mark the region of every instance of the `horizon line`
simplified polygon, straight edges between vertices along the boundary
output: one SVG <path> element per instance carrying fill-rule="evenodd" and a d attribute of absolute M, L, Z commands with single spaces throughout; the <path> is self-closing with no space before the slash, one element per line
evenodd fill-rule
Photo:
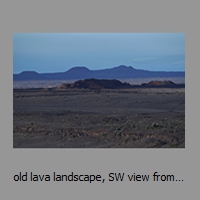
<path fill-rule="evenodd" d="M 47 72 L 39 72 L 32 70 L 25 70 L 18 73 L 13 73 L 13 75 L 17 75 L 22 73 L 25 72 L 34 72 L 40 74 L 45 74 L 60 73 L 64 73 L 74 68 L 83 68 L 87 69 L 91 71 L 95 71 L 104 70 L 116 68 L 123 67 L 130 68 L 130 67 L 134 69 L 139 70 L 154 72 L 185 72 L 185 70 L 183 71 L 176 71 L 178 70 L 174 71 L 158 70 L 149 70 L 136 68 L 132 66 L 129 66 L 121 64 L 122 65 L 115 66 L 110 68 L 96 69 L 89 69 L 88 67 L 84 66 L 80 66 L 80 65 L 69 68 L 67 71 L 63 71 Z"/>

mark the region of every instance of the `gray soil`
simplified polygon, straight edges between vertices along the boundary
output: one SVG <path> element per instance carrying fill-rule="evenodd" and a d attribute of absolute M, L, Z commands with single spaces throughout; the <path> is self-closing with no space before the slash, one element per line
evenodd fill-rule
<path fill-rule="evenodd" d="M 69 89 L 64 90 L 52 89 L 13 89 L 13 147 L 16 148 L 185 148 L 185 88 L 154 88 L 114 89 L 91 90 L 87 89 Z"/>

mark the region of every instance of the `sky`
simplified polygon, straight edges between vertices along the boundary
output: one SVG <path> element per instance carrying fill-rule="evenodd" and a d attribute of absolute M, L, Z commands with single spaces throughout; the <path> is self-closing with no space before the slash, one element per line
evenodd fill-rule
<path fill-rule="evenodd" d="M 64 72 L 73 67 L 80 66 L 84 66 L 91 70 L 95 70 L 116 67 L 120 65 L 132 66 L 137 69 L 141 69 L 155 71 L 185 71 L 185 33 L 13 33 L 13 73 L 17 74 L 23 71 L 35 71 L 40 73 Z"/>

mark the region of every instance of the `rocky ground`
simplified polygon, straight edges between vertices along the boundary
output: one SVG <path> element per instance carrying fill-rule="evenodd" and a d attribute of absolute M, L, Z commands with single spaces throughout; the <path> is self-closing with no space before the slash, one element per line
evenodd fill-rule
<path fill-rule="evenodd" d="M 66 89 L 13 89 L 13 147 L 16 148 L 185 148 L 185 88 L 158 88 L 110 89 L 90 90 L 92 89 L 75 89 L 70 88 Z"/>

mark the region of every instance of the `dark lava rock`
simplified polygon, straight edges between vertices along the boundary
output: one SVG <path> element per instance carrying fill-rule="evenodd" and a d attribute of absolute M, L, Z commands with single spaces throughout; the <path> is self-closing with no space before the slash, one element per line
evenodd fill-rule
<path fill-rule="evenodd" d="M 141 87 L 148 88 L 184 88 L 185 86 L 185 84 L 177 84 L 169 80 L 161 81 L 153 80 L 155 81 L 149 81 L 151 82 L 141 84 Z"/>
<path fill-rule="evenodd" d="M 114 79 L 110 80 L 106 79 L 93 79 L 93 78 L 91 79 L 79 80 L 72 84 L 62 84 L 62 85 L 58 87 L 62 89 L 67 88 L 78 88 L 95 89 L 115 89 L 126 88 L 130 88 L 131 86 L 131 85 L 127 83 L 123 83 L 118 80 Z"/>
<path fill-rule="evenodd" d="M 167 80 L 168 81 L 151 81 L 148 83 L 146 84 L 149 85 L 175 85 L 175 83 L 171 81 Z"/>

